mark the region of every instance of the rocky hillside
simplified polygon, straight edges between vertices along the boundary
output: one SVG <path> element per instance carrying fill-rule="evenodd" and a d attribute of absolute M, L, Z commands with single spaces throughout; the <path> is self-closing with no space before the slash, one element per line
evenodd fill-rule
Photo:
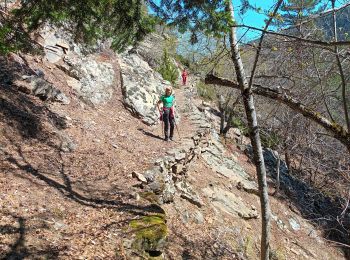
<path fill-rule="evenodd" d="M 349 20 L 350 14 L 350 5 L 345 5 L 344 7 L 339 9 L 336 14 L 337 16 L 336 22 L 338 27 L 338 34 L 339 40 L 348 40 L 349 36 L 347 32 L 349 32 L 350 28 Z M 318 28 L 322 28 L 320 30 L 325 36 L 327 40 L 332 40 L 333 34 L 333 21 L 332 12 L 333 11 L 329 10 L 325 12 L 325 14 L 315 20 L 315 24 L 316 23 Z"/>
<path fill-rule="evenodd" d="M 48 29 L 38 36 L 45 47 L 45 56 L 14 54 L 1 58 L 0 93 L 1 118 L 0 153 L 1 160 L 0 185 L 0 257 L 4 259 L 259 259 L 260 208 L 254 167 L 245 151 L 249 141 L 235 128 L 228 140 L 221 140 L 217 133 L 219 119 L 216 115 L 214 105 L 203 103 L 196 95 L 195 78 L 190 78 L 190 84 L 175 90 L 178 114 L 176 142 L 164 142 L 155 104 L 158 97 L 169 83 L 163 80 L 146 57 L 155 57 L 153 44 L 145 44 L 136 49 L 118 55 L 103 46 L 96 51 L 88 53 L 73 42 Z M 272 227 L 272 259 L 344 259 L 343 252 L 323 238 L 322 232 L 303 218 L 296 202 L 289 197 L 292 192 L 284 191 L 271 198 L 273 216 Z M 266 150 L 266 159 L 271 165 L 271 177 L 276 163 L 272 150 Z M 269 181 L 273 192 L 273 177 Z"/>

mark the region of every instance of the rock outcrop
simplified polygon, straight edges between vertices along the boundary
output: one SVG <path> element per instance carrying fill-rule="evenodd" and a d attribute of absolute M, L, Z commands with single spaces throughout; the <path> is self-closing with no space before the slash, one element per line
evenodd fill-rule
<path fill-rule="evenodd" d="M 207 118 L 205 112 L 201 112 L 192 102 L 188 101 L 183 109 L 190 110 L 189 117 L 192 123 L 197 126 L 197 130 L 192 138 L 183 140 L 178 148 L 168 151 L 166 156 L 157 160 L 154 167 L 143 173 L 134 173 L 133 176 L 141 182 L 140 185 L 144 191 L 140 193 L 141 197 L 158 204 L 174 202 L 176 196 L 180 197 L 186 200 L 200 208 L 204 206 L 204 196 L 207 201 L 211 201 L 210 205 L 224 212 L 236 215 L 244 219 L 250 219 L 259 217 L 257 210 L 249 205 L 245 205 L 241 198 L 232 193 L 214 185 L 200 190 L 195 190 L 188 181 L 188 171 L 194 163 L 201 159 L 216 173 L 225 177 L 239 190 L 255 194 L 258 194 L 258 189 L 256 183 L 250 180 L 248 175 L 239 165 L 233 155 L 229 156 L 225 155 L 226 149 L 220 142 L 218 135 L 212 127 L 210 123 L 211 117 Z M 157 196 L 150 196 L 151 192 Z M 231 200 L 236 203 L 230 203 Z"/>
<path fill-rule="evenodd" d="M 41 31 L 36 34 L 37 42 L 42 45 L 45 53 L 44 60 L 56 66 L 67 74 L 67 83 L 82 100 L 87 103 L 94 106 L 107 103 L 111 98 L 116 89 L 120 86 L 120 78 L 116 55 L 106 47 L 99 50 L 99 52 L 94 51 L 99 47 L 94 45 L 88 49 L 74 42 L 72 35 L 66 31 L 58 29 L 50 25 L 45 25 Z"/>
<path fill-rule="evenodd" d="M 152 69 L 156 70 L 160 64 L 163 53 L 165 38 L 165 37 L 155 33 L 151 33 L 145 37 L 145 39 L 134 48 L 132 50 L 133 53 L 137 53 L 143 60 L 147 62 Z"/>
<path fill-rule="evenodd" d="M 70 76 L 67 80 L 68 85 L 86 102 L 95 105 L 104 104 L 110 100 L 118 85 L 118 80 L 117 70 L 111 62 L 103 61 L 99 60 L 99 55 L 80 56 L 74 55 L 69 55 L 64 58 L 65 64 L 59 67 L 62 69 Z"/>
<path fill-rule="evenodd" d="M 53 84 L 50 83 L 42 77 L 43 75 L 38 76 L 36 75 L 26 76 L 28 75 L 23 75 L 21 79 L 17 79 L 14 83 L 18 88 L 21 91 L 25 93 L 30 94 L 37 96 L 42 100 L 47 101 L 54 101 L 62 103 L 66 105 L 70 104 L 70 99 L 60 90 L 56 88 Z"/>
<path fill-rule="evenodd" d="M 148 125 L 152 125 L 157 123 L 159 119 L 159 114 L 156 108 L 156 104 L 160 96 L 164 91 L 165 86 L 170 86 L 169 82 L 162 79 L 161 75 L 153 70 L 146 61 L 143 60 L 142 57 L 134 53 L 131 54 L 125 53 L 121 57 L 121 66 L 123 83 L 122 88 L 125 104 L 130 111 Z"/>

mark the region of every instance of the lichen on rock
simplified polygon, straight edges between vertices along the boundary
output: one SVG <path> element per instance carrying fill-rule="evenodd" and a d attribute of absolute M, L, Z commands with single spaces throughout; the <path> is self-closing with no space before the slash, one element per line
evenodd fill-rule
<path fill-rule="evenodd" d="M 131 246 L 133 250 L 137 251 L 137 253 L 143 255 L 149 259 L 155 259 L 152 257 L 157 257 L 161 256 L 165 245 L 168 232 L 166 224 L 166 219 L 164 214 L 155 214 L 146 216 L 130 221 L 129 227 L 134 235 L 134 238 Z"/>

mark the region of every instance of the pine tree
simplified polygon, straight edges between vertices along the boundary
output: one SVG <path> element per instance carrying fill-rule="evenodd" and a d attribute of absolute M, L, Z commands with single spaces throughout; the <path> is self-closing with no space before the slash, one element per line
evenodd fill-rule
<path fill-rule="evenodd" d="M 321 2 L 321 0 L 288 0 L 283 3 L 281 7 L 281 13 L 279 18 L 275 22 L 276 25 L 283 27 L 295 27 L 293 26 L 299 27 L 302 22 L 312 14 L 316 11 L 317 7 Z"/>
<path fill-rule="evenodd" d="M 74 35 L 77 42 L 89 44 L 93 44 L 100 40 L 108 39 L 112 40 L 112 46 L 115 50 L 120 51 L 127 46 L 139 41 L 148 33 L 152 30 L 156 22 L 156 18 L 152 16 L 148 15 L 147 9 L 142 0 L 87 0 L 83 1 L 77 0 L 68 0 L 64 1 L 58 0 L 49 1 L 43 0 L 28 0 L 22 2 L 22 6 L 11 11 L 8 16 L 0 16 L 0 25 L 6 25 L 7 31 L 0 33 L 0 49 L 6 50 L 6 44 L 10 45 L 11 43 L 24 41 L 24 39 L 29 40 L 29 33 L 36 30 L 48 22 L 66 29 Z"/>
<path fill-rule="evenodd" d="M 162 75 L 163 79 L 170 81 L 173 86 L 175 84 L 177 79 L 178 79 L 179 74 L 177 68 L 171 60 L 169 55 L 167 49 L 164 49 L 163 55 L 162 58 L 162 62 L 159 69 L 158 68 L 158 72 Z"/>

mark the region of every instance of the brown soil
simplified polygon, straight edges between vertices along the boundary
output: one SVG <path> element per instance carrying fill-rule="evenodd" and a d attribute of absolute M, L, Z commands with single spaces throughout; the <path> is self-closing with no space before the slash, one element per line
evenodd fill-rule
<path fill-rule="evenodd" d="M 64 74 L 51 65 L 43 63 L 42 68 L 49 81 L 55 82 L 73 101 L 67 106 L 56 103 L 43 102 L 38 98 L 19 92 L 14 86 L 2 84 L 0 91 L 0 134 L 0 258 L 11 259 L 121 259 L 125 257 L 122 246 L 123 238 L 129 235 L 124 231 L 130 220 L 141 216 L 148 212 L 157 212 L 159 208 L 151 206 L 147 201 L 137 200 L 135 194 L 139 191 L 138 182 L 130 176 L 133 171 L 141 172 L 149 168 L 157 158 L 164 156 L 167 150 L 180 144 L 180 138 L 175 142 L 166 142 L 162 140 L 161 126 L 151 127 L 145 125 L 126 110 L 122 103 L 122 94 L 118 88 L 112 100 L 106 105 L 94 108 L 84 105 L 74 94 L 69 91 L 63 80 Z M 256 259 L 258 255 L 260 220 L 245 221 L 227 214 L 219 221 L 215 214 L 215 210 L 209 206 L 199 209 L 187 201 L 177 197 L 175 203 L 162 206 L 168 215 L 169 237 L 169 246 L 166 252 L 170 259 L 232 259 L 239 250 L 245 250 L 251 259 Z M 318 244 L 306 234 L 281 231 L 274 223 L 272 227 L 274 248 L 283 252 L 288 251 L 288 259 L 304 259 L 304 254 L 312 259 L 330 259 L 341 258 L 341 253 L 325 244 Z M 189 172 L 191 184 L 199 191 L 212 183 L 226 189 L 231 189 L 245 200 L 248 205 L 253 205 L 259 210 L 259 201 L 257 196 L 240 192 L 232 188 L 225 178 L 212 172 L 206 164 L 200 160 Z M 194 129 L 189 119 L 183 113 L 179 130 L 182 138 L 192 137 Z M 186 223 L 181 219 L 185 210 L 191 213 L 200 210 L 204 217 L 204 224 L 195 224 L 192 218 Z M 287 209 L 282 200 L 272 198 L 272 208 L 275 215 L 283 216 Z M 66 135 L 77 145 L 73 152 L 62 152 L 60 147 Z M 245 156 L 237 150 L 237 157 L 249 173 L 254 175 L 254 168 Z M 183 89 L 176 89 L 177 104 L 181 108 L 184 102 Z M 32 59 L 30 64 L 33 68 L 38 65 Z M 305 253 L 297 255 L 302 246 Z M 306 251 L 311 248 L 316 257 Z M 295 254 L 288 247 L 296 247 Z M 238 236 L 242 238 L 243 244 L 239 244 Z M 332 258 L 323 258 L 324 254 Z M 231 232 L 225 227 L 232 227 Z"/>
<path fill-rule="evenodd" d="M 133 195 L 140 189 L 134 186 L 139 183 L 130 175 L 134 171 L 142 172 L 150 167 L 157 158 L 165 155 L 167 150 L 177 145 L 180 139 L 176 136 L 176 142 L 163 142 L 161 125 L 153 127 L 146 126 L 138 119 L 133 116 L 123 107 L 121 89 L 117 90 L 112 100 L 106 105 L 94 108 L 84 105 L 73 93 L 69 92 L 63 80 L 64 74 L 52 65 L 44 63 L 42 68 L 48 81 L 55 82 L 73 101 L 67 106 L 56 103 L 43 102 L 38 98 L 20 92 L 13 86 L 1 84 L 0 101 L 1 108 L 0 119 L 1 134 L 0 139 L 1 156 L 0 189 L 0 258 L 46 258 L 50 259 L 58 257 L 64 259 L 110 259 L 116 257 L 116 252 L 120 249 L 122 234 L 120 228 L 128 224 L 128 221 L 154 209 L 150 208 L 147 201 L 137 201 Z M 191 136 L 193 129 L 184 115 L 178 130 L 182 138 Z M 63 136 L 68 136 L 77 146 L 73 152 L 62 152 L 60 148 Z M 181 90 L 177 90 L 177 95 L 181 104 Z M 34 68 L 39 65 L 30 60 L 30 65 Z M 4 65 L 12 65 L 2 60 Z"/>

